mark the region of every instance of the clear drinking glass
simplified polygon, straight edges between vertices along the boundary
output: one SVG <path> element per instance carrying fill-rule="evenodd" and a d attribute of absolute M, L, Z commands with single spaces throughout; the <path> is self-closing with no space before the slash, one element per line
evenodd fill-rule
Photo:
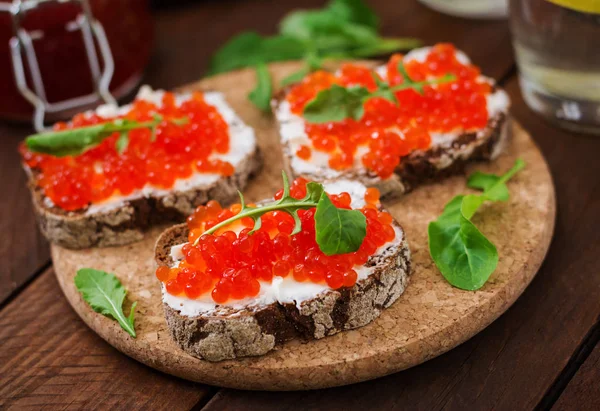
<path fill-rule="evenodd" d="M 510 0 L 510 22 L 517 62 L 520 73 L 520 83 L 524 98 L 529 107 L 549 120 L 571 130 L 600 134 L 600 2 L 596 0 Z"/>

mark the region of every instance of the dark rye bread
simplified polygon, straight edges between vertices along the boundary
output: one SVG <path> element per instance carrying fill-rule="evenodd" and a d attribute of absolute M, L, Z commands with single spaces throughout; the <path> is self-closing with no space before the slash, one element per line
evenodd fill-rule
<path fill-rule="evenodd" d="M 218 306 L 214 311 L 194 317 L 182 316 L 179 311 L 163 303 L 166 320 L 173 339 L 184 351 L 195 357 L 211 361 L 218 361 L 243 357 L 263 355 L 272 350 L 279 344 L 294 339 L 308 340 L 321 338 L 366 325 L 378 317 L 383 310 L 393 304 L 405 290 L 410 272 L 410 252 L 404 234 L 400 244 L 392 244 L 383 252 L 371 257 L 366 265 L 377 267 L 369 277 L 358 281 L 353 288 L 326 291 L 311 300 L 302 301 L 299 308 L 293 303 L 274 303 L 267 305 L 252 305 L 239 309 Z M 170 254 L 171 247 L 187 242 L 188 229 L 185 223 L 166 230 L 159 238 L 156 245 L 156 261 L 158 265 L 172 266 L 174 262 Z"/>
<path fill-rule="evenodd" d="M 353 168 L 337 176 L 327 176 L 324 169 L 317 173 L 299 173 L 291 167 L 291 160 L 294 155 L 287 142 L 282 142 L 284 166 L 287 172 L 295 178 L 301 176 L 313 181 L 319 181 L 330 178 L 356 180 L 368 187 L 375 187 L 379 189 L 382 198 L 388 200 L 398 197 L 412 190 L 419 185 L 439 181 L 449 176 L 462 173 L 466 165 L 471 162 L 478 161 L 493 160 L 501 153 L 509 137 L 509 122 L 508 113 L 501 112 L 489 119 L 486 128 L 478 132 L 464 133 L 448 144 L 433 146 L 426 151 L 418 150 L 402 158 L 392 177 L 383 180 L 374 173 L 364 168 Z M 273 111 L 276 113 L 289 88 L 280 92 L 272 102 Z M 280 119 L 276 118 L 281 128 Z"/>
<path fill-rule="evenodd" d="M 153 225 L 171 222 L 180 222 L 198 206 L 212 199 L 224 204 L 230 204 L 238 198 L 237 190 L 242 190 L 253 176 L 258 173 L 262 165 L 260 150 L 256 147 L 255 151 L 247 156 L 238 166 L 232 176 L 221 178 L 211 185 L 194 187 L 183 191 L 174 190 L 164 194 L 127 200 L 120 205 L 105 211 L 88 213 L 86 209 L 69 212 L 47 204 L 42 190 L 36 183 L 37 173 L 26 170 L 30 177 L 28 183 L 31 193 L 35 212 L 41 231 L 49 241 L 66 248 L 77 249 L 123 245 L 141 240 L 146 229 Z"/>

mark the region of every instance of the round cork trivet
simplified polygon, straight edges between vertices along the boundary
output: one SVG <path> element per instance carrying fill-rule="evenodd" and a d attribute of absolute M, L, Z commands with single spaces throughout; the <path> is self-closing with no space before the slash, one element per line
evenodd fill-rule
<path fill-rule="evenodd" d="M 506 311 L 531 281 L 545 256 L 551 240 L 555 218 L 555 195 L 550 172 L 540 152 L 526 132 L 513 122 L 513 137 L 504 154 L 494 163 L 473 165 L 468 170 L 501 173 L 509 169 L 519 156 L 526 161 L 527 167 L 508 183 L 511 194 L 510 202 L 484 205 L 473 221 L 497 247 L 500 257 L 498 267 L 484 287 L 475 292 L 463 291 L 449 285 L 433 264 L 427 249 L 427 224 L 438 216 L 447 202 L 455 195 L 467 192 L 465 176 L 457 176 L 436 184 L 421 187 L 392 204 L 384 204 L 405 229 L 412 253 L 413 272 L 405 293 L 377 319 L 367 326 L 308 343 L 292 340 L 265 356 L 213 363 L 191 357 L 178 348 L 169 335 L 163 315 L 160 286 L 154 275 L 154 243 L 161 229 L 150 231 L 143 241 L 128 246 L 74 251 L 52 246 L 52 253 L 57 278 L 69 302 L 85 322 L 106 341 L 124 353 L 151 367 L 176 376 L 208 384 L 243 389 L 280 390 L 312 389 L 348 384 L 375 378 L 411 367 L 446 352 L 479 332 Z M 277 131 L 272 117 L 258 112 L 247 100 L 247 93 L 254 83 L 254 71 L 246 70 L 210 78 L 183 88 L 189 90 L 201 88 L 224 91 L 230 103 L 247 123 L 255 128 L 265 158 L 263 170 L 244 192 L 250 202 L 269 197 L 280 187 L 282 163 Z M 76 290 L 73 280 L 77 269 L 91 267 L 114 273 L 128 290 L 126 314 L 132 301 L 138 301 L 135 325 L 138 337 L 134 340 L 113 321 L 92 311 Z M 270 66 L 277 81 L 298 68 L 297 64 L 288 63 Z"/>

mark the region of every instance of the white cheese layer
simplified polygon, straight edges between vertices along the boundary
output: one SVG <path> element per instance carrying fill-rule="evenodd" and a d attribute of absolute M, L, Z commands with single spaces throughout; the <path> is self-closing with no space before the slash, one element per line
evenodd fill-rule
<path fill-rule="evenodd" d="M 280 134 L 282 142 L 287 143 L 291 157 L 291 168 L 298 174 L 317 175 L 324 179 L 333 179 L 341 176 L 344 172 L 330 168 L 328 162 L 330 157 L 328 153 L 313 148 L 311 141 L 305 131 L 305 122 L 303 118 L 291 112 L 290 105 L 285 98 L 280 104 L 275 114 L 280 124 Z M 502 90 L 497 90 L 486 97 L 486 104 L 489 117 L 493 117 L 500 113 L 507 113 L 511 102 L 506 92 Z M 463 131 L 459 129 L 451 132 L 442 133 L 434 132 L 430 133 L 432 147 L 448 145 L 458 137 Z M 416 60 L 422 63 L 431 51 L 431 47 L 424 47 L 408 52 L 404 58 L 405 62 Z M 354 168 L 363 168 L 361 160 L 363 155 L 368 151 L 368 145 L 362 145 L 357 148 L 354 158 Z M 303 145 L 311 147 L 311 157 L 307 160 L 302 159 L 295 155 L 296 151 Z M 463 64 L 470 64 L 470 59 L 463 52 L 456 50 L 456 59 Z M 387 69 L 384 64 L 376 69 L 379 75 L 385 80 L 387 79 Z M 493 84 L 494 80 L 481 75 L 478 81 Z"/>
<path fill-rule="evenodd" d="M 242 121 L 227 103 L 222 93 L 216 92 L 204 92 L 204 98 L 206 103 L 216 108 L 229 127 L 230 152 L 224 154 L 214 153 L 209 158 L 230 162 L 235 169 L 252 153 L 256 150 L 256 137 L 253 129 Z M 90 214 L 109 211 L 121 207 L 125 201 L 137 199 L 144 197 L 154 197 L 163 196 L 175 191 L 185 191 L 191 189 L 209 186 L 223 177 L 218 174 L 196 172 L 190 177 L 186 179 L 177 179 L 171 189 L 161 189 L 148 184 L 142 188 L 126 196 L 116 195 L 97 203 L 93 204 L 86 210 L 86 214 Z M 162 99 L 165 92 L 161 90 L 153 90 L 148 86 L 142 86 L 136 98 L 151 102 L 158 106 L 162 105 Z M 127 113 L 132 105 L 118 107 L 114 105 L 101 105 L 94 112 L 103 117 L 113 117 Z M 191 93 L 176 94 L 176 103 L 181 104 L 191 98 Z"/>
<path fill-rule="evenodd" d="M 271 283 L 260 281 L 260 291 L 257 297 L 231 301 L 221 306 L 229 307 L 235 309 L 241 309 L 246 307 L 266 305 L 276 302 L 283 303 L 294 303 L 298 308 L 303 301 L 312 299 L 324 292 L 332 289 L 325 284 L 319 284 L 308 281 L 298 282 L 290 275 L 285 278 L 275 276 Z M 199 298 L 193 300 L 183 296 L 174 296 L 168 293 L 163 284 L 162 289 L 162 301 L 172 308 L 179 311 L 181 315 L 192 317 L 208 313 L 216 309 L 217 305 L 212 299 L 210 293 L 206 293 Z M 353 208 L 359 208 L 365 205 L 364 196 L 366 189 L 363 185 L 357 182 L 346 180 L 342 180 L 330 183 L 324 183 L 325 189 L 329 194 L 338 194 L 342 192 L 347 192 L 351 195 Z M 398 245 L 402 242 L 403 234 L 401 229 L 395 227 L 396 236 L 394 240 L 383 245 L 376 251 L 377 255 L 386 256 L 393 253 Z M 375 267 L 354 266 L 358 276 L 358 280 L 365 279 L 375 271 Z M 183 244 L 172 247 L 171 255 L 177 265 L 183 258 L 181 251 Z"/>

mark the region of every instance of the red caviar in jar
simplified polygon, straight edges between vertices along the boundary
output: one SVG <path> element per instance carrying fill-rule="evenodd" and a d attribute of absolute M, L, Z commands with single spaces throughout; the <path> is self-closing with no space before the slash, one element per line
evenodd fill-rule
<path fill-rule="evenodd" d="M 491 85 L 480 77 L 480 70 L 474 65 L 461 63 L 457 57 L 455 47 L 450 44 L 438 44 L 432 48 L 422 63 L 413 58 L 403 64 L 412 81 L 423 81 L 453 73 L 455 81 L 424 87 L 422 95 L 413 89 L 407 89 L 395 92 L 399 105 L 383 98 L 370 98 L 364 105 L 365 114 L 360 120 L 346 119 L 342 121 L 319 124 L 305 123 L 305 130 L 311 142 L 312 148 L 330 154 L 329 166 L 339 171 L 355 166 L 355 157 L 360 164 L 383 178 L 391 176 L 403 157 L 416 150 L 427 150 L 431 145 L 431 133 L 466 132 L 485 127 L 488 121 L 486 97 L 491 91 Z M 374 76 L 381 78 L 378 73 L 358 65 L 344 64 L 336 74 L 319 71 L 312 73 L 291 89 L 287 99 L 294 114 L 301 115 L 306 104 L 321 91 L 329 88 L 334 84 L 345 86 L 362 86 L 373 91 L 376 87 Z M 391 57 L 384 71 L 391 87 L 402 84 L 404 78 L 398 70 L 398 65 L 403 59 L 402 55 L 396 54 Z M 297 156 L 306 160 L 304 145 Z M 360 146 L 362 155 L 357 154 Z"/>
<path fill-rule="evenodd" d="M 377 210 L 379 194 L 376 189 L 370 189 L 365 197 L 372 201 L 360 210 L 367 219 L 366 237 L 357 252 L 340 255 L 327 256 L 320 249 L 315 239 L 315 208 L 297 211 L 303 227 L 300 233 L 291 236 L 294 224 L 293 218 L 283 211 L 272 211 L 262 215 L 262 227 L 252 234 L 248 234 L 254 224 L 246 226 L 237 220 L 213 234 L 202 234 L 205 230 L 240 212 L 241 206 L 236 204 L 224 210 L 213 200 L 205 206 L 200 206 L 188 220 L 188 225 L 194 235 L 190 234 L 190 242 L 181 247 L 184 258 L 176 268 L 159 267 L 156 272 L 157 278 L 164 283 L 168 293 L 195 299 L 209 294 L 214 302 L 223 304 L 230 300 L 238 300 L 258 296 L 262 283 L 270 283 L 275 276 L 302 282 L 312 282 L 324 284 L 334 289 L 354 286 L 359 278 L 355 267 L 364 265 L 377 249 L 396 238 L 390 214 Z M 328 196 L 336 207 L 350 209 L 352 198 L 347 192 Z M 307 179 L 299 178 L 291 184 L 290 193 L 296 198 L 303 198 L 306 194 Z M 192 244 L 198 238 L 198 244 Z"/>
<path fill-rule="evenodd" d="M 30 152 L 23 144 L 20 149 L 24 163 L 39 175 L 38 183 L 46 196 L 57 206 L 68 211 L 81 209 L 92 203 L 98 203 L 114 195 L 128 195 L 147 186 L 163 189 L 170 189 L 177 179 L 187 179 L 194 173 L 214 173 L 226 176 L 233 175 L 234 169 L 230 163 L 210 157 L 214 154 L 223 154 L 229 152 L 229 134 L 228 125 L 214 106 L 207 104 L 201 93 L 194 93 L 190 99 L 177 104 L 173 94 L 166 92 L 160 106 L 141 99 L 135 101 L 128 112 L 119 117 L 103 118 L 95 114 L 77 114 L 70 124 L 58 123 L 54 130 L 61 130 L 93 125 L 121 118 L 142 122 L 151 120 L 156 113 L 165 119 L 156 129 L 154 138 L 150 129 L 134 129 L 129 132 L 129 144 L 121 155 L 116 150 L 117 132 L 94 147 L 77 156 L 58 157 Z M 189 119 L 186 125 L 174 124 L 168 120 L 184 118 Z"/>

